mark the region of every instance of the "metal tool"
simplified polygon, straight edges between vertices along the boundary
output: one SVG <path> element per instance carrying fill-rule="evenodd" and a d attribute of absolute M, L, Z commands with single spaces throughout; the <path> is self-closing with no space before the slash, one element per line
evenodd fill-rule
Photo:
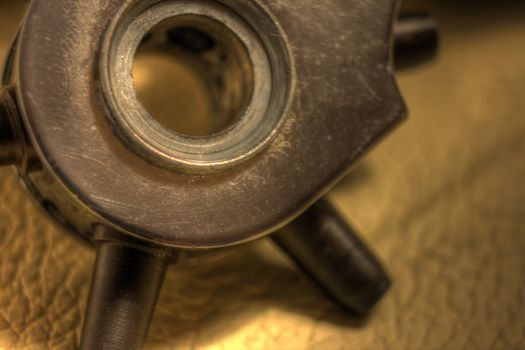
<path fill-rule="evenodd" d="M 0 165 L 15 164 L 23 181 L 44 209 L 58 222 L 97 246 L 98 254 L 80 348 L 85 349 L 139 349 L 143 343 L 167 266 L 191 255 L 247 242 L 282 229 L 272 237 L 288 254 L 339 303 L 353 312 L 365 314 L 387 290 L 390 282 L 383 268 L 335 210 L 321 196 L 350 170 L 350 166 L 405 116 L 405 108 L 395 83 L 391 51 L 397 2 L 393 0 L 334 1 L 287 1 L 182 0 L 178 1 L 136 0 L 50 1 L 32 0 L 5 71 L 0 107 Z M 137 98 L 132 76 L 134 56 L 138 48 L 172 50 L 194 63 L 215 93 L 215 114 L 230 124 L 201 137 L 173 131 L 155 120 Z M 404 29 L 401 44 L 405 49 L 411 44 Z"/>

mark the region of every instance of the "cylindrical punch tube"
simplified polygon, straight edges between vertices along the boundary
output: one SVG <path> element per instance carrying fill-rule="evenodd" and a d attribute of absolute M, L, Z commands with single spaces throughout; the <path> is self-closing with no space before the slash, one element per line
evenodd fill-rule
<path fill-rule="evenodd" d="M 323 289 L 337 302 L 345 308 L 357 314 L 365 314 L 381 297 L 388 289 L 390 285 L 390 280 L 379 262 L 345 221 L 326 199 L 322 199 L 294 221 L 273 237 L 280 247 Z"/>

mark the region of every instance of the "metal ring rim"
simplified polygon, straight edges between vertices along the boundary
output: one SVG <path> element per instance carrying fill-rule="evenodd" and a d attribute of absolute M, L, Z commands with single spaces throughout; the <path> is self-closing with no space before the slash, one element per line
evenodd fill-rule
<path fill-rule="evenodd" d="M 142 8 L 135 3 L 129 6 L 117 16 L 105 38 L 100 70 L 103 96 L 109 108 L 109 114 L 118 135 L 138 153 L 158 164 L 169 167 L 181 168 L 190 172 L 209 172 L 231 167 L 250 158 L 259 152 L 273 139 L 284 119 L 289 87 L 286 77 L 289 76 L 282 63 L 288 61 L 284 46 L 272 45 L 262 41 L 248 21 L 231 9 L 216 2 L 183 0 L 183 1 L 154 2 L 152 6 Z M 153 119 L 138 100 L 135 93 L 131 72 L 134 54 L 143 36 L 157 24 L 169 18 L 188 14 L 207 16 L 214 20 L 221 22 L 238 37 L 245 46 L 252 46 L 248 51 L 254 70 L 254 91 L 251 101 L 239 121 L 222 132 L 204 137 L 192 137 L 175 133 L 164 128 Z M 140 35 L 135 35 L 128 29 L 134 24 L 142 25 Z M 141 13 L 130 23 L 126 23 L 126 17 L 134 11 Z M 119 73 L 114 70 L 119 70 L 124 79 L 118 79 Z M 127 41 L 126 35 L 130 36 L 135 40 Z M 150 2 L 142 2 L 142 7 L 146 6 Z M 111 61 L 116 57 L 117 61 Z"/>

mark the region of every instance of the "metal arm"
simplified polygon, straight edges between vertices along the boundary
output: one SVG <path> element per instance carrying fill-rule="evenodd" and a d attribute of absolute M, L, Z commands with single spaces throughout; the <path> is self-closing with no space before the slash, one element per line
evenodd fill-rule
<path fill-rule="evenodd" d="M 366 314 L 388 289 L 390 285 L 390 281 L 380 263 L 345 221 L 326 199 L 322 199 L 272 238 L 304 271 L 308 275 L 337 302 L 346 309 L 358 314 Z"/>
<path fill-rule="evenodd" d="M 92 280 L 91 290 L 82 335 L 80 347 L 83 350 L 102 349 L 121 349 L 136 350 L 141 349 L 149 327 L 159 292 L 163 282 L 168 259 L 167 255 L 162 251 L 141 246 L 128 242 L 116 240 L 106 235 L 97 240 L 98 246 L 97 260 Z"/>

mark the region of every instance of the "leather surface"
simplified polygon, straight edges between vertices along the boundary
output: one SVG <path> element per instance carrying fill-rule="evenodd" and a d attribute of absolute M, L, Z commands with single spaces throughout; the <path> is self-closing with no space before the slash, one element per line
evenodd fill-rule
<path fill-rule="evenodd" d="M 399 74 L 400 86 L 411 112 L 411 118 L 367 157 L 353 173 L 335 188 L 330 197 L 385 262 L 394 282 L 393 287 L 367 320 L 361 321 L 344 314 L 321 294 L 267 239 L 237 249 L 228 257 L 202 266 L 170 268 L 145 347 L 152 349 L 525 349 L 525 158 L 525 3 L 513 1 L 456 1 L 448 0 L 406 4 L 426 8 L 437 16 L 442 28 L 442 47 L 440 57 L 434 63 Z M 12 169 L 0 169 L 0 349 L 73 349 L 77 343 L 94 260 L 94 251 L 55 226 L 37 207 L 19 183 Z M 0 4 L 0 53 L 4 56 L 21 14 L 22 2 L 3 0 Z"/>

